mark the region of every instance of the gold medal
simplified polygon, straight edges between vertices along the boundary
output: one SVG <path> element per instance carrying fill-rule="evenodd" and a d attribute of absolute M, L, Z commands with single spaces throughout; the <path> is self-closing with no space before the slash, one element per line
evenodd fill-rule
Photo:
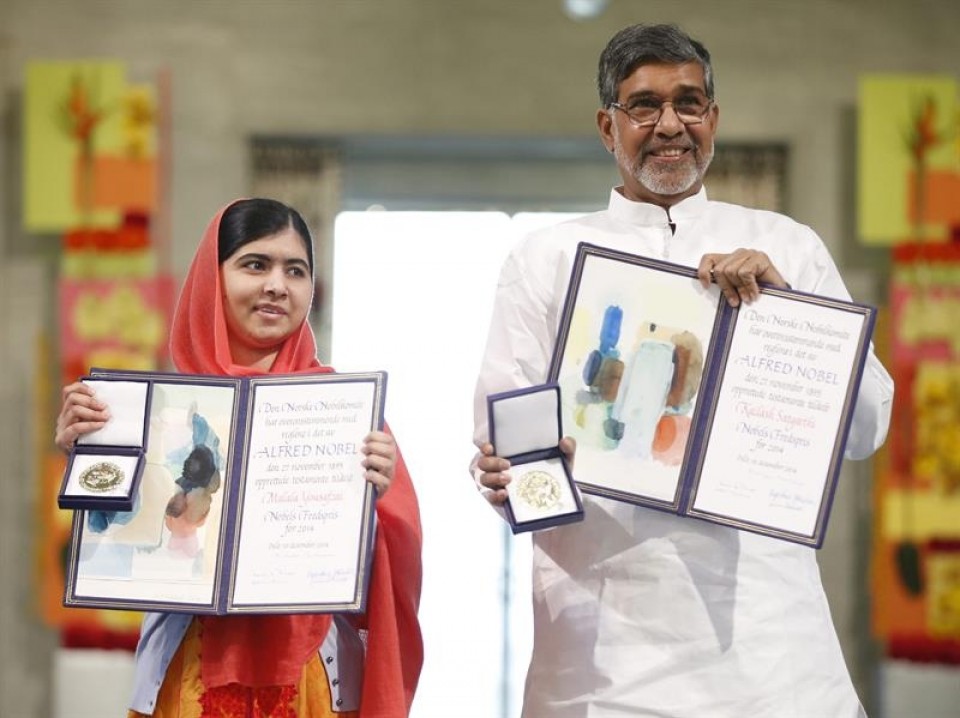
<path fill-rule="evenodd" d="M 559 482 L 549 473 L 541 470 L 532 470 L 521 476 L 518 482 L 517 495 L 528 505 L 544 511 L 552 509 L 559 505 L 561 494 Z"/>
<path fill-rule="evenodd" d="M 79 481 L 82 487 L 92 492 L 101 493 L 111 490 L 120 484 L 124 479 L 124 473 L 115 463 L 103 461 L 94 464 L 85 469 L 79 476 Z"/>

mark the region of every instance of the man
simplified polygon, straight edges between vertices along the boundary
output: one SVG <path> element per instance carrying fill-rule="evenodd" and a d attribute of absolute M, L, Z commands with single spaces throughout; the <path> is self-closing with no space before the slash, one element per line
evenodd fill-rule
<path fill-rule="evenodd" d="M 585 521 L 534 534 L 534 649 L 526 683 L 524 718 L 609 718 L 631 716 L 683 718 L 851 718 L 864 715 L 847 672 L 820 580 L 815 551 L 800 545 L 594 496 L 584 496 Z M 606 210 L 533 233 L 517 245 L 503 266 L 476 397 L 476 477 L 491 504 L 503 505 L 510 463 L 491 454 L 484 409 L 486 394 L 545 382 L 577 242 L 582 241 L 695 267 L 704 286 L 715 280 L 732 306 L 757 298 L 759 282 L 845 299 L 850 297 L 825 246 L 811 229 L 781 215 L 708 200 L 702 180 L 712 158 L 719 117 L 709 52 L 677 27 L 637 25 L 614 35 L 600 57 L 598 127 L 601 140 L 615 158 L 624 184 L 613 190 Z M 845 456 L 866 458 L 883 442 L 888 425 L 893 389 L 889 376 L 871 352 L 866 363 Z M 563 445 L 572 458 L 573 442 L 566 438 Z"/>

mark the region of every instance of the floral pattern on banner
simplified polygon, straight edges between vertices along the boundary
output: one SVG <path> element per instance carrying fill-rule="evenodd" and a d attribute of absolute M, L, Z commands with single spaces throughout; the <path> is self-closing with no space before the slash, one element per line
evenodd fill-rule
<path fill-rule="evenodd" d="M 116 60 L 31 62 L 27 66 L 24 105 L 24 227 L 27 232 L 60 234 L 59 293 L 60 297 L 57 348 L 48 355 L 61 385 L 69 384 L 95 367 L 115 369 L 164 369 L 167 360 L 166 337 L 173 297 L 173 281 L 167 270 L 169 246 L 164 229 L 169 210 L 161 174 L 168 171 L 168 76 L 161 72 L 155 83 L 128 83 L 125 64 Z M 134 648 L 139 630 L 138 613 L 64 609 L 61 605 L 70 555 L 71 514 L 57 510 L 56 497 L 62 476 L 63 458 L 52 451 L 40 459 L 43 502 L 39 506 L 41 566 L 38 589 L 44 620 L 60 629 L 64 647 Z M 60 391 L 49 391 L 50 413 L 59 412 Z"/>
<path fill-rule="evenodd" d="M 960 324 L 956 320 L 960 307 L 960 244 L 903 244 L 894 249 L 894 268 L 891 290 L 890 365 L 897 385 L 885 467 L 880 472 L 876 490 L 875 550 L 873 560 L 873 618 L 876 633 L 885 641 L 888 655 L 894 658 L 960 664 Z"/>

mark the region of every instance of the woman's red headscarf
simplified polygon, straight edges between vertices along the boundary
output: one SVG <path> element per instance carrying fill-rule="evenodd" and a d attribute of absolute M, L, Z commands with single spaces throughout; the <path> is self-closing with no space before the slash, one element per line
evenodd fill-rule
<path fill-rule="evenodd" d="M 418 504 L 411 481 L 399 450 L 394 475 L 389 491 L 376 502 L 378 525 L 365 619 L 368 635 L 361 707 L 362 718 L 395 718 L 407 716 L 422 666 L 422 641 L 417 615 L 421 583 L 421 533 Z M 247 686 L 296 685 L 306 662 L 316 653 L 330 627 L 330 615 L 301 615 L 226 616 L 204 618 L 201 642 L 202 682 L 210 688 L 236 682 Z M 263 372 L 232 362 L 222 302 L 218 248 L 219 224 L 227 205 L 214 217 L 205 232 L 185 280 L 171 327 L 171 353 L 176 369 L 185 373 L 248 376 Z M 331 372 L 316 359 L 315 339 L 308 323 L 304 322 L 298 331 L 286 339 L 269 374 Z"/>

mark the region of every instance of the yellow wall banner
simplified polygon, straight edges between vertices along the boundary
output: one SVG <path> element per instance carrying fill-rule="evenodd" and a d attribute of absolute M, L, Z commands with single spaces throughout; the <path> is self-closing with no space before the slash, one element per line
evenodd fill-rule
<path fill-rule="evenodd" d="M 864 244 L 887 245 L 920 240 L 947 241 L 960 229 L 960 111 L 958 107 L 958 83 L 951 75 L 868 75 L 860 80 L 858 106 L 858 232 Z"/>
<path fill-rule="evenodd" d="M 124 64 L 116 61 L 30 62 L 27 67 L 23 109 L 24 142 L 23 185 L 25 230 L 38 233 L 59 233 L 68 229 L 118 226 L 123 212 L 148 214 L 154 209 L 156 192 L 156 137 L 155 98 L 151 87 L 126 83 Z"/>

